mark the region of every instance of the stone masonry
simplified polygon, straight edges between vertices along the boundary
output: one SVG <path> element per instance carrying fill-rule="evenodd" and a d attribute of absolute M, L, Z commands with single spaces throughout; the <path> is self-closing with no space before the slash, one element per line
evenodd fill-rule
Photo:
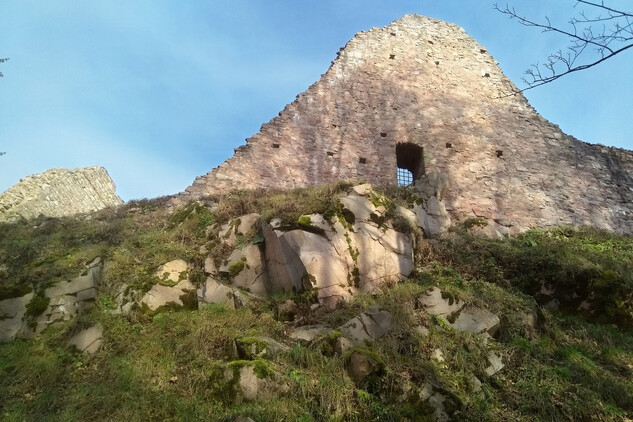
<path fill-rule="evenodd" d="M 633 234 L 633 151 L 584 143 L 569 136 L 539 115 L 521 94 L 509 95 L 517 90 L 488 52 L 457 25 L 415 15 L 407 15 L 386 27 L 359 33 L 342 49 L 326 73 L 242 146 L 236 149 L 233 157 L 207 174 L 197 178 L 191 186 L 171 201 L 175 205 L 236 188 L 293 188 L 345 179 L 363 179 L 375 185 L 396 184 L 396 168 L 407 168 L 417 180 L 430 172 L 448 176 L 448 187 L 442 199 L 451 218 L 457 221 L 472 217 L 486 218 L 492 230 L 502 234 L 519 232 L 530 228 L 564 225 L 592 225 L 623 233 Z"/>
<path fill-rule="evenodd" d="M 111 206 L 116 206 L 122 204 L 122 200 L 117 196 L 114 183 L 104 168 L 100 167 L 88 167 L 73 170 L 63 169 L 52 169 L 42 173 L 29 176 L 19 182 L 0 195 L 0 222 L 17 220 L 21 218 L 29 219 L 43 215 L 49 217 L 59 217 L 96 211 Z"/>

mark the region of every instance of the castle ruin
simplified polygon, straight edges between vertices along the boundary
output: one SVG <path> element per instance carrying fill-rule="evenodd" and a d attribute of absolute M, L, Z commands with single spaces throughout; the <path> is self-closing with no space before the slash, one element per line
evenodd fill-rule
<path fill-rule="evenodd" d="M 541 228 L 564 225 L 591 225 L 622 233 L 633 234 L 633 151 L 584 143 L 566 134 L 538 114 L 521 94 L 510 95 L 518 90 L 502 72 L 487 50 L 456 25 L 416 15 L 407 15 L 386 27 L 359 33 L 342 49 L 326 73 L 243 145 L 235 150 L 234 156 L 207 174 L 199 178 L 172 202 L 178 204 L 234 189 L 294 188 L 346 179 L 361 179 L 376 185 L 394 185 L 399 172 L 415 181 L 432 172 L 448 176 L 449 187 L 442 199 L 444 207 L 455 221 L 478 217 L 488 220 L 490 229 L 500 234 L 510 234 L 536 227 Z"/>

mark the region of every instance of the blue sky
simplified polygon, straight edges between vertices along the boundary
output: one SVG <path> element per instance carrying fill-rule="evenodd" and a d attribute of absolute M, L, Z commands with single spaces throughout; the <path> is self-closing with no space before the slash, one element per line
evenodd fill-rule
<path fill-rule="evenodd" d="M 55 167 L 71 168 L 100 165 L 109 171 L 123 200 L 175 194 L 231 156 L 233 151 L 325 72 L 338 51 L 356 33 L 385 25 L 405 14 L 415 13 L 457 23 L 488 49 L 505 73 L 521 87 L 521 74 L 531 64 L 542 60 L 553 50 L 565 47 L 567 40 L 520 26 L 492 9 L 493 0 L 419 0 L 415 1 L 341 0 L 216 0 L 179 2 L 162 0 L 114 0 L 68 1 L 4 0 L 0 5 L 0 57 L 10 57 L 0 68 L 0 150 L 8 153 L 0 158 L 0 193 L 23 177 Z M 525 93 L 538 112 L 570 134 L 585 141 L 633 149 L 633 51 L 591 69 Z M 573 12 L 574 0 L 533 0 L 523 9 L 532 17 L 548 16 L 563 24 Z M 631 4 L 625 0 L 612 0 L 614 6 Z M 527 2 L 513 1 L 519 12 Z"/>

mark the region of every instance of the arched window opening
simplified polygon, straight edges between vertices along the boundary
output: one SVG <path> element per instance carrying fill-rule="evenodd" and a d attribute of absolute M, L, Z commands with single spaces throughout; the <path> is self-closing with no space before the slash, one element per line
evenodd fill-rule
<path fill-rule="evenodd" d="M 423 150 L 420 146 L 410 143 L 398 143 L 396 147 L 397 171 L 396 178 L 398 186 L 409 186 L 424 175 L 425 171 L 424 169 Z"/>

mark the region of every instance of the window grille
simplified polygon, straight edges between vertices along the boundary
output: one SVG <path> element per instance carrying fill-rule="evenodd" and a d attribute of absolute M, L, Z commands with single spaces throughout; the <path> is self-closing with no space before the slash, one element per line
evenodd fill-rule
<path fill-rule="evenodd" d="M 398 166 L 397 171 L 397 180 L 398 186 L 407 186 L 411 185 L 413 181 L 413 177 L 412 173 L 408 170 L 404 168 L 399 168 Z"/>

